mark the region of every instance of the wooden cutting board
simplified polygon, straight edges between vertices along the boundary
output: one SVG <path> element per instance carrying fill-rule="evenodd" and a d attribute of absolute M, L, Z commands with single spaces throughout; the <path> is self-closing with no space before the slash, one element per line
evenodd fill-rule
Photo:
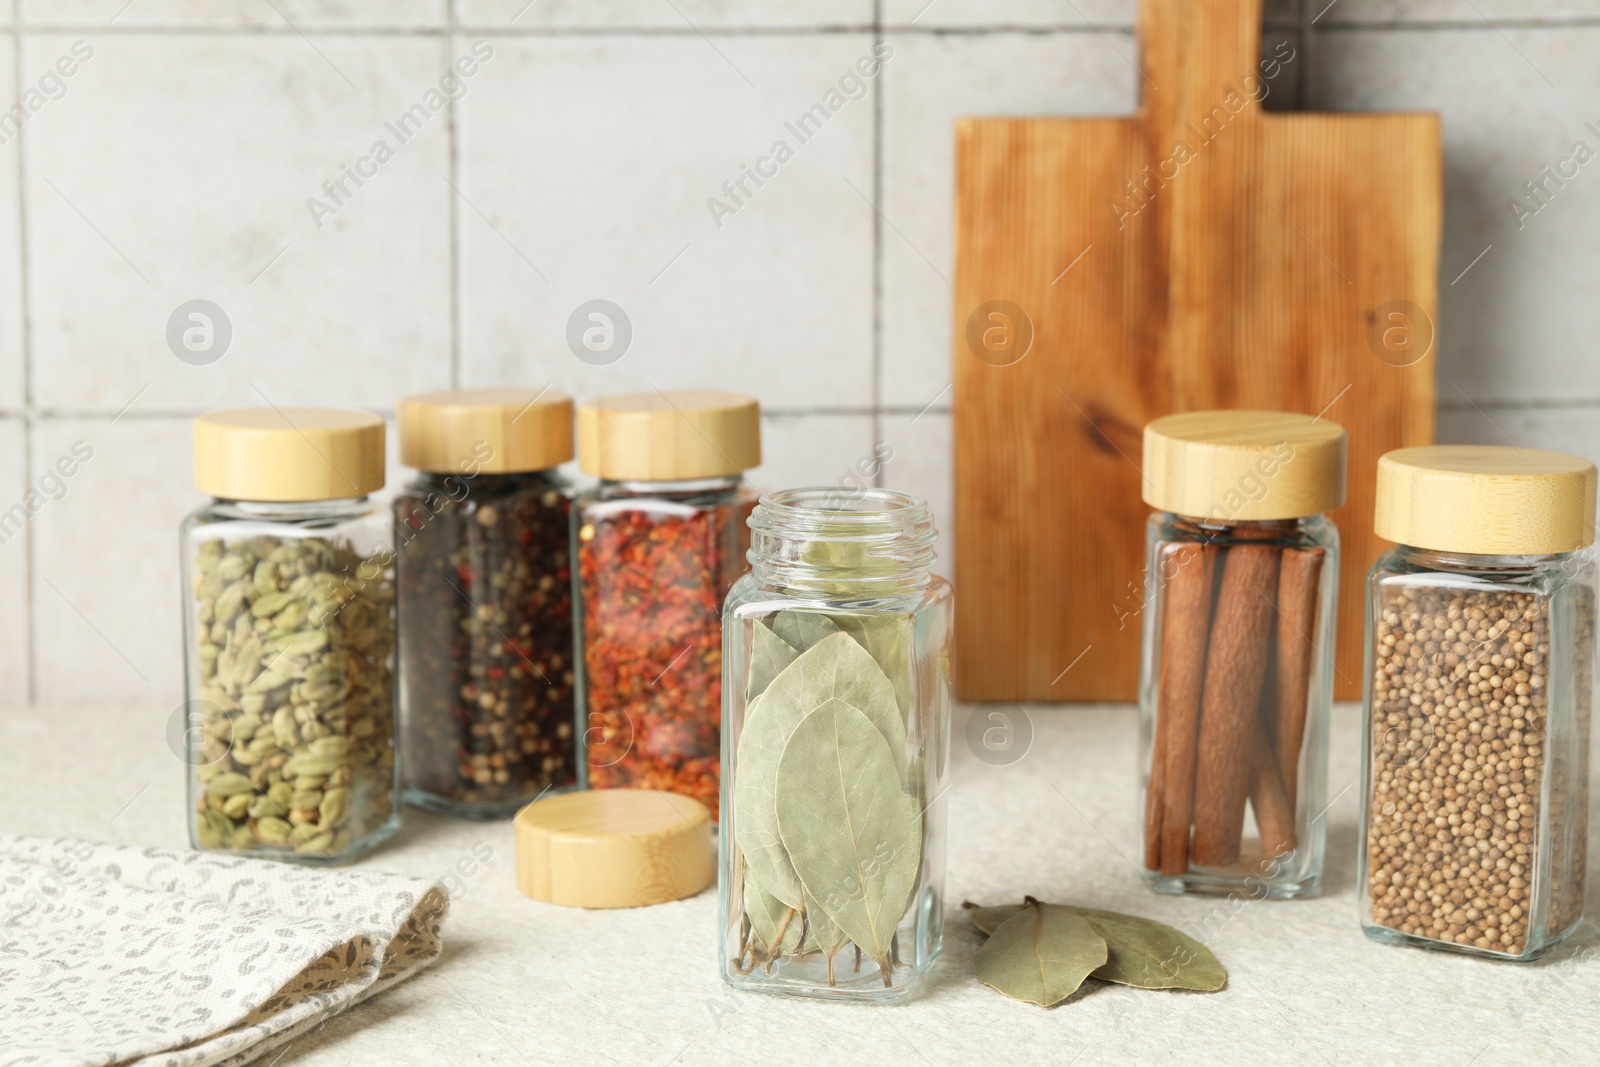
<path fill-rule="evenodd" d="M 954 400 L 958 695 L 969 700 L 1130 700 L 1136 695 L 1141 623 L 1145 507 L 1140 496 L 1141 431 L 1148 419 L 1178 411 L 1242 406 L 1324 414 L 1349 430 L 1349 502 L 1335 514 L 1343 541 L 1336 689 L 1343 699 L 1361 695 L 1364 576 L 1382 547 L 1371 531 L 1376 461 L 1385 450 L 1432 442 L 1434 426 L 1434 331 L 1443 185 L 1437 115 L 1265 113 L 1259 105 L 1261 0 L 1140 0 L 1141 108 L 1132 118 L 964 119 L 957 127 Z"/>

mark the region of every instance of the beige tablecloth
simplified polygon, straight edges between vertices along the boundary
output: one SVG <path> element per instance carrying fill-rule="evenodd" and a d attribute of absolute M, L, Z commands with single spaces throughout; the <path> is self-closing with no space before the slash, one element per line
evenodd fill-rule
<path fill-rule="evenodd" d="M 377 872 L 324 870 L 229 855 L 0 835 L 0 1067 L 132 1064 L 167 1067 L 244 1064 L 430 964 L 441 952 L 439 929 L 449 900 L 437 883 Z"/>

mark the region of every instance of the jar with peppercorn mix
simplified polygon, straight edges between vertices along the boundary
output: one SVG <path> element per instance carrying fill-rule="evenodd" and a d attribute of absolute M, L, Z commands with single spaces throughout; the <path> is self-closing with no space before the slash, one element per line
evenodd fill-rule
<path fill-rule="evenodd" d="M 214 499 L 185 518 L 180 534 L 184 597 L 187 722 L 178 742 L 189 766 L 189 831 L 194 847 L 248 852 L 312 863 L 338 863 L 390 837 L 399 825 L 394 718 L 394 604 L 392 535 L 387 509 L 367 499 L 385 483 L 385 425 L 376 415 L 351 411 L 270 408 L 221 411 L 198 417 L 194 424 L 194 482 Z"/>
<path fill-rule="evenodd" d="M 576 782 L 570 552 L 570 486 L 555 468 L 572 458 L 572 401 L 550 390 L 484 389 L 430 393 L 402 399 L 398 410 L 402 462 L 420 472 L 395 498 L 405 800 L 456 817 L 485 819 L 508 817 L 542 792 Z"/>
<path fill-rule="evenodd" d="M 909 993 L 931 966 L 942 940 L 945 823 L 943 797 L 948 779 L 950 586 L 933 572 L 936 531 L 929 507 L 916 496 L 882 490 L 798 489 L 764 496 L 751 518 L 751 570 L 731 592 L 724 610 L 725 675 L 722 796 L 723 836 L 720 942 L 724 978 L 738 988 L 860 1002 L 896 999 Z"/>
<path fill-rule="evenodd" d="M 1345 501 L 1346 434 L 1327 419 L 1282 412 L 1227 410 L 1183 413 L 1153 420 L 1144 433 L 1144 500 L 1158 511 L 1149 519 L 1140 695 L 1145 867 L 1147 883 L 1161 892 L 1228 893 L 1262 898 L 1288 898 L 1315 894 L 1322 874 L 1325 848 L 1324 805 L 1339 546 L 1337 530 L 1325 516 Z"/>
<path fill-rule="evenodd" d="M 1391 451 L 1378 462 L 1375 531 L 1397 545 L 1372 568 L 1368 583 L 1360 915 L 1366 934 L 1378 940 L 1515 960 L 1536 959 L 1574 929 L 1582 915 L 1585 883 L 1590 712 L 1594 670 L 1596 570 L 1593 553 L 1597 468 L 1587 460 L 1554 452 L 1493 446 L 1435 446 Z"/>
<path fill-rule="evenodd" d="M 607 397 L 578 407 L 579 466 L 601 481 L 576 499 L 573 511 L 580 784 L 588 788 L 632 787 L 685 794 L 717 811 L 722 675 L 722 602 L 745 568 L 749 534 L 746 522 L 754 501 L 741 474 L 760 463 L 759 407 L 754 399 L 725 392 L 658 392 Z"/>

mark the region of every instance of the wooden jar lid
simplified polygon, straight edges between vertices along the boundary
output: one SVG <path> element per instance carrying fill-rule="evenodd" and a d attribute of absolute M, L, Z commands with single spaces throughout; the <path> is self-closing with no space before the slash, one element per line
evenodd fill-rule
<path fill-rule="evenodd" d="M 587 474 L 606 479 L 657 481 L 700 479 L 734 475 L 761 464 L 759 403 L 742 394 L 708 391 L 659 392 L 606 396 L 579 405 L 577 423 L 579 467 Z"/>
<path fill-rule="evenodd" d="M 1398 543 L 1436 551 L 1489 555 L 1529 555 L 1572 552 L 1590 545 L 1595 539 L 1597 467 L 1586 459 L 1552 451 L 1485 445 L 1419 446 L 1388 452 L 1379 459 L 1374 527 L 1379 536 Z"/>
<path fill-rule="evenodd" d="M 1283 520 L 1325 514 L 1344 504 L 1346 489 L 1346 433 L 1339 424 L 1304 414 L 1255 410 L 1219 410 L 1182 413 L 1158 418 L 1145 427 L 1143 443 L 1143 501 L 1155 508 L 1182 516 L 1226 522 Z"/>
<path fill-rule="evenodd" d="M 381 490 L 385 482 L 385 422 L 370 412 L 322 408 L 249 408 L 212 411 L 193 419 L 193 467 L 195 488 L 220 499 L 271 502 L 306 502 L 359 497 Z"/>
<path fill-rule="evenodd" d="M 715 874 L 714 830 L 707 806 L 692 798 L 656 790 L 602 789 L 557 795 L 524 807 L 514 819 L 517 883 L 522 894 L 549 903 L 589 908 L 632 907 L 660 903 L 694 895 L 710 884 Z"/>
<path fill-rule="evenodd" d="M 492 388 L 433 392 L 404 397 L 398 407 L 401 460 L 405 465 L 428 472 L 498 474 L 537 471 L 556 467 L 573 458 L 573 401 L 566 394 L 550 389 Z"/>

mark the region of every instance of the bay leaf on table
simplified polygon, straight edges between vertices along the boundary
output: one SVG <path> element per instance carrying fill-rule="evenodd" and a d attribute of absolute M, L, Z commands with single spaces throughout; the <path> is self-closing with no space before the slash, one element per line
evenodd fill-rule
<path fill-rule="evenodd" d="M 1092 975 L 1100 979 L 1144 989 L 1181 989 L 1216 992 L 1227 983 L 1227 972 L 1205 945 L 1169 925 L 1145 918 L 1091 909 L 1072 909 L 1079 912 L 1105 939 L 1109 947 L 1108 961 Z"/>
<path fill-rule="evenodd" d="M 1213 991 L 1223 988 L 1227 980 L 1226 970 L 1205 945 L 1171 926 L 1142 917 L 1066 905 L 1041 904 L 1045 908 L 1061 908 L 1079 914 L 1092 925 L 1108 944 L 1108 959 L 1091 977 L 1138 988 Z M 967 902 L 962 905 L 976 928 L 991 935 L 1000 924 L 1033 905 L 1027 904 L 984 907 Z"/>
<path fill-rule="evenodd" d="M 992 935 L 997 927 L 1007 919 L 1019 913 L 1030 905 L 1024 904 L 992 906 L 987 907 L 978 905 L 968 901 L 962 905 L 969 919 L 978 930 L 986 935 Z"/>
<path fill-rule="evenodd" d="M 779 836 L 775 792 L 779 762 L 791 734 L 803 719 L 829 700 L 843 700 L 865 716 L 890 746 L 897 786 L 905 774 L 906 735 L 892 686 L 869 654 L 849 635 L 835 632 L 804 652 L 780 672 L 748 707 L 737 745 L 733 784 L 735 838 L 748 866 L 764 889 L 791 907 L 801 907 L 801 882 L 789 861 Z"/>
<path fill-rule="evenodd" d="M 781 840 L 810 900 L 815 901 L 852 942 L 878 963 L 888 986 L 892 972 L 891 942 L 910 902 L 921 868 L 922 816 L 917 801 L 903 791 L 893 755 L 878 728 L 861 711 L 841 700 L 829 699 L 810 714 L 794 729 L 780 759 L 775 794 Z"/>
<path fill-rule="evenodd" d="M 1003 921 L 975 955 L 975 973 L 981 981 L 1009 997 L 1048 1007 L 1063 1001 L 1079 989 L 1085 979 L 1107 962 L 1108 946 L 1096 929 L 1081 915 L 1070 909 L 1049 907 L 1035 902 Z"/>
<path fill-rule="evenodd" d="M 759 621 L 751 625 L 752 639 L 746 701 L 754 700 L 768 687 L 773 679 L 799 656 L 799 651 Z"/>
<path fill-rule="evenodd" d="M 786 609 L 767 617 L 773 633 L 799 652 L 805 652 L 839 629 L 828 615 L 819 612 L 796 609 Z"/>

